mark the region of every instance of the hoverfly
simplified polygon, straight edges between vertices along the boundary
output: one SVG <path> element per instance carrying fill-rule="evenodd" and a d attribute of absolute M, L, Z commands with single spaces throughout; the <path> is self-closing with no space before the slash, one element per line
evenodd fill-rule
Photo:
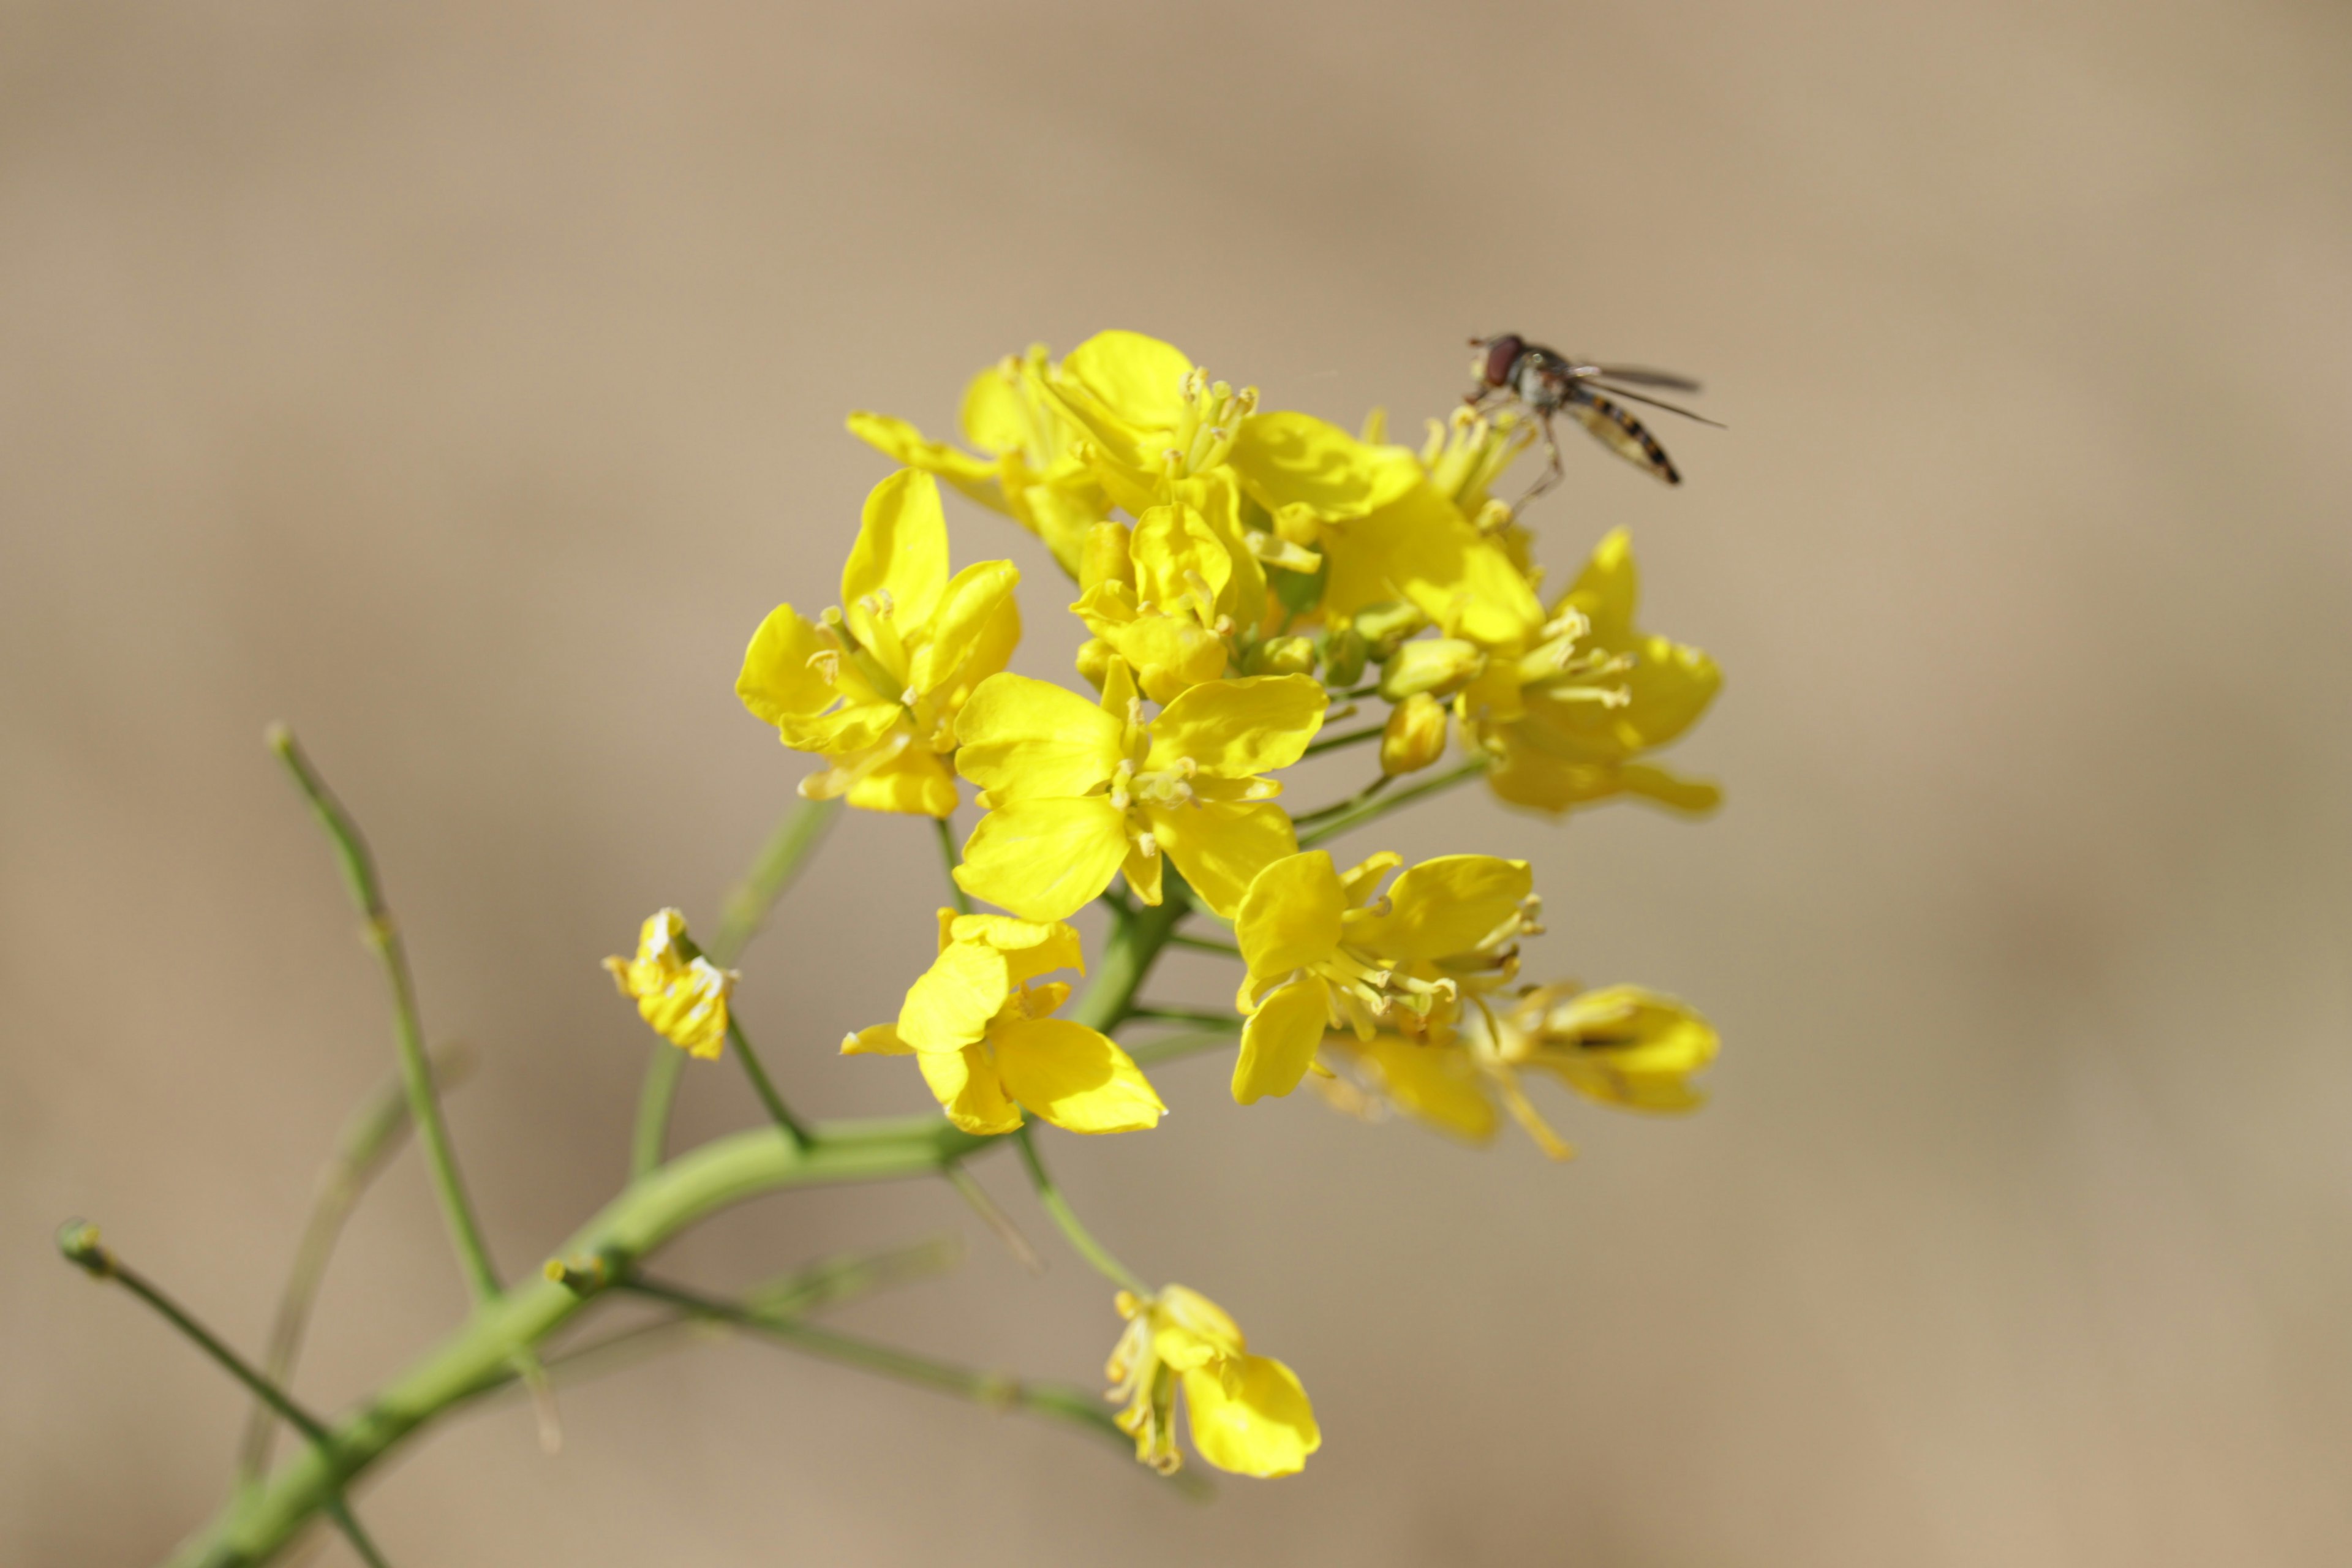
<path fill-rule="evenodd" d="M 1469 341 L 1481 353 L 1471 368 L 1483 384 L 1465 401 L 1480 411 L 1498 403 L 1516 403 L 1538 422 L 1547 453 L 1546 468 L 1518 506 L 1549 490 L 1564 477 L 1562 460 L 1551 421 L 1560 413 L 1575 418 L 1601 444 L 1671 485 L 1681 479 L 1664 449 L 1635 417 L 1603 391 L 1722 428 L 1716 421 L 1631 388 L 1643 386 L 1696 394 L 1701 389 L 1698 382 L 1677 374 L 1632 366 L 1587 363 L 1511 333 Z"/>

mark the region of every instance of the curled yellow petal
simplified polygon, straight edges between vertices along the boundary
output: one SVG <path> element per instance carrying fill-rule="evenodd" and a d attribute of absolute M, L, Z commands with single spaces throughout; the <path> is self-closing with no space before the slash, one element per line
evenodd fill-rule
<path fill-rule="evenodd" d="M 1289 1094 L 1305 1076 L 1328 1024 L 1328 988 L 1319 977 L 1307 976 L 1278 987 L 1264 997 L 1245 1026 L 1232 1082 L 1232 1094 L 1237 1103 L 1249 1104 L 1266 1095 L 1280 1096 Z"/>
<path fill-rule="evenodd" d="M 1135 1063 L 1102 1033 L 1074 1022 L 1055 1017 L 1006 1022 L 991 1032 L 996 1070 L 1009 1097 L 1048 1122 L 1075 1132 L 1107 1133 L 1153 1128 L 1167 1108 Z"/>
<path fill-rule="evenodd" d="M 1302 1384 L 1286 1364 L 1268 1357 L 1245 1354 L 1228 1359 L 1213 1369 L 1204 1368 L 1182 1373 L 1192 1444 L 1208 1464 L 1232 1473 L 1265 1478 L 1297 1473 L 1320 1445 L 1319 1428 Z"/>

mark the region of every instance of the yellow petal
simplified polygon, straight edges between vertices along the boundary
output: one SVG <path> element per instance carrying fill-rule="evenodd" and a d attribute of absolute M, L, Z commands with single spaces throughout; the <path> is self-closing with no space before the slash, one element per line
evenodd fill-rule
<path fill-rule="evenodd" d="M 782 742 L 795 749 L 836 757 L 871 751 L 904 726 L 904 712 L 896 703 L 866 703 L 842 707 L 831 712 L 805 718 L 784 713 L 776 721 Z"/>
<path fill-rule="evenodd" d="M 1200 1365 L 1210 1360 L 1240 1355 L 1246 1351 L 1246 1342 L 1237 1323 L 1213 1300 L 1181 1284 L 1169 1284 L 1152 1299 L 1150 1310 L 1155 1336 L 1167 1336 L 1160 1354 L 1179 1366 Z M 1189 1353 L 1182 1346 L 1198 1345 L 1200 1353 Z"/>
<path fill-rule="evenodd" d="M 1573 1043 L 1544 1050 L 1538 1060 L 1587 1097 L 1630 1109 L 1659 1112 L 1688 1111 L 1704 1103 L 1704 1095 L 1687 1079 L 1717 1059 L 1720 1037 L 1701 1015 L 1678 1000 L 1634 986 L 1618 985 L 1580 994 L 1545 1015 L 1546 1037 L 1558 1034 Z"/>
<path fill-rule="evenodd" d="M 1023 1123 L 1020 1109 L 1008 1099 L 992 1066 L 986 1061 L 982 1047 L 975 1046 L 957 1052 L 927 1052 L 917 1055 L 918 1067 L 950 1122 L 961 1131 L 977 1135 L 995 1135 L 1014 1131 Z"/>
<path fill-rule="evenodd" d="M 1181 384 L 1193 367 L 1187 355 L 1166 342 L 1132 331 L 1105 331 L 1079 344 L 1060 363 L 1061 375 L 1081 386 L 1123 423 L 1144 428 L 1164 429 L 1175 426 L 1182 412 Z"/>
<path fill-rule="evenodd" d="M 1297 1473 L 1320 1445 L 1319 1428 L 1302 1384 L 1286 1365 L 1267 1356 L 1244 1355 L 1228 1360 L 1213 1370 L 1206 1368 L 1182 1373 L 1192 1443 L 1205 1462 L 1228 1472 L 1263 1478 Z"/>
<path fill-rule="evenodd" d="M 1252 976 L 1272 979 L 1329 958 L 1339 946 L 1347 899 L 1328 852 L 1313 850 L 1273 861 L 1252 880 L 1234 917 L 1237 941 Z"/>
<path fill-rule="evenodd" d="M 902 1055 L 912 1054 L 913 1048 L 899 1038 L 895 1023 L 867 1026 L 845 1037 L 841 1047 L 841 1055 L 857 1054 Z"/>
<path fill-rule="evenodd" d="M 847 416 L 848 430 L 900 465 L 939 475 L 969 497 L 1000 512 L 1008 510 L 997 479 L 996 465 L 959 450 L 950 445 L 926 439 L 915 426 L 900 418 L 859 410 Z"/>
<path fill-rule="evenodd" d="M 1104 891 L 1129 851 L 1124 816 L 1106 796 L 1097 796 L 1025 800 L 1003 805 L 983 817 L 967 844 L 954 879 L 968 892 L 1032 921 L 1066 919 Z"/>
<path fill-rule="evenodd" d="M 911 662 L 908 685 L 919 694 L 929 695 L 956 676 L 981 644 L 1019 582 L 1019 573 L 1010 561 L 979 563 L 957 574 L 947 584 L 928 626 L 926 640 Z"/>
<path fill-rule="evenodd" d="M 1325 1041 L 1323 1048 L 1358 1056 L 1382 1096 L 1402 1111 L 1428 1125 L 1477 1145 L 1491 1141 L 1500 1121 L 1481 1074 L 1464 1051 L 1423 1044 L 1384 1032 L 1367 1043 L 1335 1035 Z"/>
<path fill-rule="evenodd" d="M 983 943 L 1006 956 L 1009 984 L 1017 987 L 1041 974 L 1067 967 L 1083 973 L 1085 969 L 1080 940 L 1075 929 L 1065 923 L 1030 921 L 1004 916 L 978 914 L 956 916 L 950 928 L 950 941 Z"/>
<path fill-rule="evenodd" d="M 1229 551 L 1192 508 L 1181 504 L 1150 508 L 1136 521 L 1129 547 L 1139 600 L 1170 612 L 1183 608 L 1205 624 L 1216 619 L 1222 596 L 1233 576 L 1234 563 Z"/>
<path fill-rule="evenodd" d="M 1384 915 L 1369 909 L 1351 911 L 1345 924 L 1348 940 L 1391 958 L 1436 960 L 1470 952 L 1515 916 L 1533 887 L 1528 862 L 1477 855 L 1440 857 L 1412 868 L 1391 883 L 1388 895 L 1389 911 Z"/>
<path fill-rule="evenodd" d="M 860 531 L 843 574 L 842 604 L 846 607 L 887 591 L 896 625 L 902 628 L 919 626 L 930 618 L 948 577 L 949 552 L 945 524 L 936 482 L 929 475 L 908 468 L 888 477 L 875 487 L 866 501 Z"/>
<path fill-rule="evenodd" d="M 951 816 L 959 803 L 954 775 L 942 757 L 925 747 L 910 745 L 860 775 L 846 793 L 847 803 L 856 808 L 924 816 L 944 820 Z"/>
<path fill-rule="evenodd" d="M 1131 843 L 1120 869 L 1129 889 L 1142 903 L 1154 908 L 1162 902 L 1162 889 L 1166 858 L 1157 853 L 1146 855 L 1140 845 Z"/>
<path fill-rule="evenodd" d="M 1358 518 L 1400 499 L 1421 481 L 1421 470 L 1409 449 L 1365 445 L 1337 427 L 1301 413 L 1276 411 L 1250 416 L 1240 426 L 1229 459 L 1248 492 L 1271 513 L 1286 505 L 1305 505 L 1320 518 L 1335 521 Z"/>
<path fill-rule="evenodd" d="M 1133 1060 L 1099 1032 L 1066 1019 L 1046 1018 L 1010 1022 L 991 1033 L 998 1074 L 1010 1097 L 1044 1120 L 1075 1132 L 1107 1133 L 1153 1128 L 1166 1108 Z"/>
<path fill-rule="evenodd" d="M 1723 795 L 1719 787 L 1710 782 L 1688 780 L 1662 768 L 1640 763 L 1628 763 L 1619 771 L 1619 781 L 1622 792 L 1654 803 L 1678 812 L 1696 816 L 1711 812 L 1720 806 Z"/>
<path fill-rule="evenodd" d="M 1329 697 L 1318 681 L 1302 674 L 1212 681 L 1192 687 L 1174 699 L 1151 725 L 1153 745 L 1144 766 L 1150 771 L 1171 768 L 1179 758 L 1191 758 L 1202 772 L 1215 777 L 1237 779 L 1277 770 L 1297 762 L 1321 725 Z"/>
<path fill-rule="evenodd" d="M 1247 1105 L 1266 1095 L 1287 1096 L 1302 1079 L 1328 1026 L 1328 986 L 1320 978 L 1308 976 L 1279 987 L 1265 997 L 1245 1025 L 1231 1087 L 1235 1102 Z"/>
<path fill-rule="evenodd" d="M 966 439 L 985 451 L 998 453 L 1021 449 L 1028 444 L 1032 434 L 1024 395 L 1019 384 L 1017 362 L 1006 360 L 982 369 L 968 384 L 960 408 L 960 426 Z"/>
<path fill-rule="evenodd" d="M 952 942 L 908 991 L 898 1022 L 898 1033 L 904 1043 L 920 1052 L 957 1051 L 983 1038 L 990 1024 L 1010 995 L 1009 966 L 1003 954 L 983 942 Z"/>
<path fill-rule="evenodd" d="M 1369 902 L 1372 899 L 1379 883 L 1388 873 L 1402 864 L 1402 857 L 1392 852 L 1377 852 L 1339 875 L 1346 904 L 1349 908 Z"/>
<path fill-rule="evenodd" d="M 1161 850 L 1213 913 L 1231 920 L 1255 878 L 1266 866 L 1297 851 L 1295 831 L 1289 817 L 1279 805 L 1268 801 L 1204 802 L 1178 806 L 1147 805 L 1142 809 Z"/>
<path fill-rule="evenodd" d="M 810 717 L 831 706 L 842 694 L 824 673 L 835 645 L 789 605 L 781 605 L 763 620 L 748 647 L 736 688 L 740 699 L 753 715 L 772 725 L 787 717 Z M 812 658 L 820 662 L 812 668 Z"/>
<path fill-rule="evenodd" d="M 1005 672 L 981 682 L 957 718 L 957 769 L 999 805 L 1032 799 L 1082 795 L 1108 781 L 1121 758 L 1122 721 L 1063 687 Z"/>

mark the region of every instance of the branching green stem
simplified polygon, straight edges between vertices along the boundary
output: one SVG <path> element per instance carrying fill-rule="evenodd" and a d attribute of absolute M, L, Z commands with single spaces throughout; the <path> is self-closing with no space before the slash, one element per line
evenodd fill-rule
<path fill-rule="evenodd" d="M 397 924 L 384 898 L 370 850 L 358 827 L 310 763 L 289 730 L 280 723 L 270 728 L 268 739 L 332 840 L 352 898 L 364 918 L 363 935 L 382 963 L 393 1009 L 395 1042 L 409 1106 L 445 1218 L 478 1302 L 497 1297 L 500 1284 L 468 1199 L 438 1100 L 425 1048 L 412 981 Z"/>
<path fill-rule="evenodd" d="M 779 1094 L 734 1015 L 730 1011 L 727 1027 L 730 1043 L 768 1115 L 796 1146 L 806 1147 L 811 1136 L 805 1125 L 797 1118 Z"/>
<path fill-rule="evenodd" d="M 1095 1269 L 1114 1283 L 1144 1298 L 1152 1294 L 1150 1288 L 1091 1236 L 1052 1179 L 1035 1148 L 1032 1131 L 1026 1124 L 1013 1134 L 1040 1202 L 1074 1247 Z"/>
<path fill-rule="evenodd" d="M 347 1123 L 332 1157 L 321 1173 L 314 1201 L 280 1297 L 262 1363 L 263 1376 L 280 1388 L 289 1387 L 316 1294 L 348 1216 L 370 1184 L 396 1152 L 411 1127 L 404 1084 L 397 1074 L 377 1089 Z M 257 1400 L 239 1448 L 237 1472 L 241 1487 L 255 1484 L 266 1468 L 278 1418 L 268 1401 Z M 430 1053 L 436 1085 L 446 1091 L 471 1071 L 471 1052 L 450 1045 Z"/>
<path fill-rule="evenodd" d="M 1167 938 L 1167 945 L 1237 959 L 1242 956 L 1239 947 L 1233 942 L 1194 936 L 1181 932 L 1174 932 Z"/>
<path fill-rule="evenodd" d="M 1099 1397 L 1086 1390 L 1055 1383 L 1024 1382 L 1003 1373 L 976 1371 L 786 1317 L 729 1302 L 639 1274 L 623 1280 L 620 1288 L 688 1313 L 767 1336 L 795 1350 L 998 1410 L 1018 1410 L 1076 1427 L 1125 1453 L 1132 1454 L 1134 1440 L 1118 1427 Z"/>
<path fill-rule="evenodd" d="M 1232 1044 L 1241 1031 L 1241 1020 L 1234 1019 L 1216 1028 L 1166 1036 L 1134 1046 L 1122 1047 L 1139 1067 L 1151 1067 Z"/>
<path fill-rule="evenodd" d="M 1313 847 L 1422 798 L 1444 790 L 1484 773 L 1490 763 L 1482 754 L 1411 787 L 1387 794 L 1384 798 L 1370 798 L 1380 791 L 1377 784 L 1342 810 L 1301 834 L 1298 840 L 1301 849 Z"/>
<path fill-rule="evenodd" d="M 1376 724 L 1335 735 L 1319 738 L 1306 747 L 1303 756 L 1310 757 L 1360 743 L 1363 742 L 1381 738 L 1385 733 L 1385 724 Z"/>
<path fill-rule="evenodd" d="M 1129 1008 L 1124 1022 L 1154 1022 L 1192 1024 L 1213 1027 L 1238 1027 L 1238 1020 L 1230 1013 L 1216 1010 L 1152 1005 L 1139 1005 Z"/>

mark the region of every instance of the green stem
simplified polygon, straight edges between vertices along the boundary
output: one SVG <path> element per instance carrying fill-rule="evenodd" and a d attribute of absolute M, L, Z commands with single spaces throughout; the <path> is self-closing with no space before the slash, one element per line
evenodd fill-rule
<path fill-rule="evenodd" d="M 713 962 L 722 968 L 732 966 L 761 928 L 770 910 L 794 881 L 840 808 L 839 800 L 800 800 L 780 821 L 743 879 L 724 899 L 719 932 L 708 949 Z M 632 1175 L 642 1175 L 662 1163 L 677 1090 L 685 1064 L 684 1053 L 657 1044 L 649 1060 L 640 1094 L 632 1144 Z"/>
<path fill-rule="evenodd" d="M 803 1352 L 999 1410 L 1018 1410 L 1074 1426 L 1126 1453 L 1133 1452 L 1133 1439 L 1119 1430 L 1098 1397 L 1085 1390 L 1056 1384 L 1024 1382 L 1002 1373 L 980 1372 L 785 1317 L 780 1317 L 716 1299 L 669 1283 L 635 1275 L 620 1282 L 619 1288 L 706 1319 L 756 1332 Z"/>
<path fill-rule="evenodd" d="M 943 818 L 934 818 L 940 850 L 947 873 L 947 879 L 952 900 L 959 913 L 968 915 L 974 911 L 972 900 L 953 875 L 960 862 L 960 854 L 954 839 L 951 821 Z"/>
<path fill-rule="evenodd" d="M 1376 724 L 1354 731 L 1318 739 L 1306 747 L 1303 756 L 1310 757 L 1382 737 L 1385 731 L 1385 724 Z"/>
<path fill-rule="evenodd" d="M 297 1404 L 277 1385 L 152 1283 L 100 1244 L 97 1226 L 75 1220 L 61 1227 L 57 1239 L 61 1252 L 70 1261 L 98 1279 L 118 1283 L 145 1303 L 263 1403 L 331 1457 L 334 1439 L 324 1424 Z"/>
<path fill-rule="evenodd" d="M 1239 1026 L 1232 1014 L 1223 1011 L 1149 1005 L 1139 1005 L 1129 1008 L 1125 1021 L 1185 1023 L 1214 1027 Z"/>
<path fill-rule="evenodd" d="M 367 1568 L 389 1568 L 388 1562 L 361 1524 L 345 1501 L 340 1498 L 329 1500 L 323 1510 L 335 1524 Z"/>
<path fill-rule="evenodd" d="M 347 1218 L 368 1186 L 397 1151 L 411 1127 L 404 1084 L 396 1075 L 379 1088 L 348 1122 L 323 1173 L 283 1289 L 262 1361 L 263 1374 L 275 1385 L 289 1387 L 311 1308 Z M 268 1402 L 257 1399 L 239 1447 L 237 1468 L 240 1486 L 255 1484 L 267 1466 L 278 1419 Z M 436 1086 L 453 1089 L 471 1071 L 472 1057 L 460 1047 L 446 1046 L 431 1054 Z"/>
<path fill-rule="evenodd" d="M 1300 849 L 1309 848 L 1422 798 L 1447 789 L 1485 773 L 1490 763 L 1483 754 L 1417 784 L 1376 799 L 1368 798 L 1375 792 L 1368 789 L 1360 805 L 1350 804 L 1349 807 L 1298 837 Z"/>
<path fill-rule="evenodd" d="M 1237 959 L 1242 956 L 1238 946 L 1234 943 L 1178 932 L 1173 932 L 1165 940 L 1167 945 Z"/>
<path fill-rule="evenodd" d="M 730 1011 L 726 1030 L 736 1055 L 769 1116 L 796 1146 L 805 1147 L 811 1140 L 809 1131 L 788 1107 L 777 1091 L 735 1016 Z"/>
<path fill-rule="evenodd" d="M 329 1429 L 332 1462 L 314 1445 L 288 1456 L 252 1493 L 236 1499 L 169 1559 L 170 1568 L 254 1568 L 277 1553 L 341 1490 L 417 1431 L 478 1394 L 507 1382 L 516 1354 L 541 1342 L 582 1310 L 586 1300 L 560 1282 L 535 1278 L 517 1283 L 481 1309 Z M 559 1257 L 601 1258 L 620 1272 L 707 1215 L 748 1198 L 789 1188 L 929 1175 L 988 1142 L 957 1131 L 936 1116 L 861 1123 L 820 1123 L 811 1146 L 797 1149 L 774 1128 L 760 1128 L 715 1140 L 675 1159 L 625 1189 L 566 1243 Z"/>
<path fill-rule="evenodd" d="M 1150 1067 L 1233 1043 L 1240 1032 L 1240 1020 L 1236 1019 L 1220 1028 L 1172 1035 L 1151 1040 L 1138 1046 L 1122 1047 L 1139 1067 Z"/>
<path fill-rule="evenodd" d="M 352 900 L 364 917 L 363 935 L 378 955 L 391 998 L 396 1046 L 412 1121 L 416 1129 L 446 1220 L 478 1303 L 496 1297 L 500 1289 L 497 1274 L 469 1203 L 425 1055 L 411 975 L 396 921 L 383 896 L 372 855 L 359 828 L 317 773 L 286 725 L 272 725 L 268 739 L 331 838 Z"/>
<path fill-rule="evenodd" d="M 1097 1271 L 1122 1288 L 1146 1299 L 1152 1294 L 1150 1288 L 1091 1236 L 1052 1179 L 1035 1148 L 1031 1128 L 1025 1125 L 1013 1134 L 1041 1204 L 1072 1245 Z"/>
<path fill-rule="evenodd" d="M 945 1166 L 940 1174 L 999 1238 L 1024 1269 L 1034 1274 L 1043 1271 L 1043 1261 L 1009 1215 L 961 1162 Z"/>

